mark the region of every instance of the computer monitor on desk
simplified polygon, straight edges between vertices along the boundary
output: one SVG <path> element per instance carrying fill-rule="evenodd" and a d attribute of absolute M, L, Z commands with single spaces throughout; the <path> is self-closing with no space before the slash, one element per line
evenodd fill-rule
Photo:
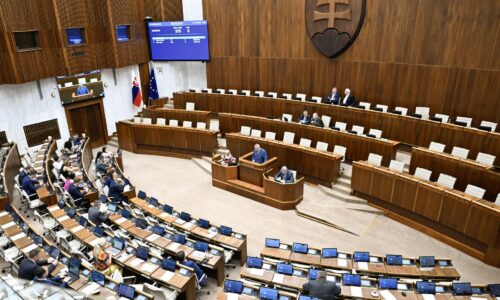
<path fill-rule="evenodd" d="M 266 238 L 265 242 L 265 246 L 271 248 L 279 248 L 280 246 L 280 240 L 278 239 Z"/>
<path fill-rule="evenodd" d="M 423 268 L 430 268 L 435 267 L 435 257 L 433 256 L 420 256 L 419 259 L 419 266 Z"/>
<path fill-rule="evenodd" d="M 293 243 L 293 252 L 297 253 L 306 254 L 308 253 L 308 246 L 307 244 L 299 243 Z"/>
<path fill-rule="evenodd" d="M 232 293 L 241 294 L 243 291 L 243 284 L 241 281 L 233 280 L 226 279 L 224 283 L 224 292 L 228 293 Z"/>
<path fill-rule="evenodd" d="M 338 255 L 337 248 L 323 248 L 322 251 L 322 257 L 325 258 L 336 258 Z"/>
<path fill-rule="evenodd" d="M 118 295 L 127 299 L 134 299 L 135 292 L 135 288 L 131 286 L 124 284 L 120 283 L 118 289 Z"/>
<path fill-rule="evenodd" d="M 402 255 L 395 255 L 387 254 L 386 257 L 386 261 L 388 265 L 400 266 L 403 264 L 403 260 Z"/>

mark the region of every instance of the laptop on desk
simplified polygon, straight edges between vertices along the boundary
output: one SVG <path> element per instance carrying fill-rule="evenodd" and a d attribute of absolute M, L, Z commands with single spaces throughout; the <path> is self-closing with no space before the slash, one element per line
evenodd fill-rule
<path fill-rule="evenodd" d="M 106 250 L 105 252 L 112 255 L 113 256 L 115 256 L 121 252 L 125 247 L 125 242 L 123 239 L 114 237 L 112 241 L 112 247 L 107 249 Z"/>
<path fill-rule="evenodd" d="M 71 257 L 68 263 L 68 275 L 70 279 L 67 282 L 68 285 L 72 284 L 74 282 L 79 279 L 80 275 L 80 269 L 81 263 L 78 259 Z"/>

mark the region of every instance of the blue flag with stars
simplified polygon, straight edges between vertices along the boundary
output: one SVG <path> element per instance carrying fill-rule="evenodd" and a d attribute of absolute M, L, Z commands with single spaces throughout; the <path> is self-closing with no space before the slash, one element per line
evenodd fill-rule
<path fill-rule="evenodd" d="M 149 99 L 158 99 L 159 97 L 159 95 L 156 80 L 154 70 L 152 67 L 150 75 L 149 88 Z"/>

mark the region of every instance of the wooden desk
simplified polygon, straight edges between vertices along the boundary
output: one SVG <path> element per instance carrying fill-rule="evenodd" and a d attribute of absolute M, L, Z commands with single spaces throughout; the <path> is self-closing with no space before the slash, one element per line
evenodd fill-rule
<path fill-rule="evenodd" d="M 239 179 L 246 182 L 250 183 L 254 185 L 262 187 L 263 185 L 263 178 L 264 173 L 275 166 L 277 161 L 277 157 L 272 157 L 265 162 L 261 164 L 252 162 L 253 151 L 242 155 L 239 159 Z"/>
<path fill-rule="evenodd" d="M 268 257 L 280 260 L 287 262 L 290 261 L 291 254 L 292 254 L 291 250 L 286 250 L 278 248 L 276 248 L 264 247 L 262 251 L 261 252 L 261 257 Z"/>
<path fill-rule="evenodd" d="M 119 143 L 121 149 L 135 153 L 158 155 L 174 155 L 183 157 L 196 156 L 203 156 L 201 155 L 211 156 L 217 145 L 217 132 L 204 129 L 189 128 L 139 124 L 128 121 L 121 121 L 116 123 Z"/>
<path fill-rule="evenodd" d="M 340 176 L 340 164 L 342 156 L 327 152 L 320 151 L 313 148 L 309 148 L 294 144 L 289 144 L 279 141 L 245 136 L 238 133 L 226 134 L 226 139 L 227 147 L 234 156 L 238 157 L 243 155 L 253 148 L 256 143 L 260 144 L 267 152 L 269 157 L 278 157 L 277 165 L 285 165 L 291 170 L 295 170 L 308 181 L 322 184 L 326 186 L 331 186 Z"/>
<path fill-rule="evenodd" d="M 39 200 L 46 204 L 47 206 L 51 206 L 55 204 L 57 204 L 57 195 L 54 193 L 50 193 L 45 185 L 44 185 L 37 189 L 36 192 L 39 199 Z"/>

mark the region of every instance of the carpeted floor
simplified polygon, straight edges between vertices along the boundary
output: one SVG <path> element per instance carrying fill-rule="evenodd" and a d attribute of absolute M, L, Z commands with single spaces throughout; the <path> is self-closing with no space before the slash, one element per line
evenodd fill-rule
<path fill-rule="evenodd" d="M 348 251 L 366 250 L 378 255 L 384 255 L 388 253 L 409 256 L 429 255 L 452 258 L 455 266 L 462 276 L 462 280 L 477 283 L 491 283 L 500 281 L 500 269 L 489 266 L 437 240 L 381 215 L 377 215 L 367 222 L 362 218 L 363 214 L 352 213 L 344 222 L 351 222 L 352 227 L 357 229 L 359 236 L 335 229 L 298 216 L 294 211 L 281 211 L 246 198 L 212 187 L 210 174 L 192 160 L 157 156 L 141 155 L 124 152 L 124 171 L 138 190 L 144 190 L 149 195 L 157 197 L 161 202 L 173 205 L 176 210 L 190 212 L 193 216 L 205 218 L 215 224 L 232 226 L 234 230 L 247 234 L 249 255 L 258 256 L 263 246 L 265 237 L 274 237 L 290 243 L 295 241 L 307 243 L 311 246 L 319 248 L 329 246 Z M 304 191 L 304 202 L 322 203 L 322 207 L 333 214 L 336 206 L 328 204 L 335 201 L 313 185 L 306 185 Z M 212 280 L 209 286 L 213 294 L 202 298 L 213 299 L 218 290 Z M 230 271 L 230 277 L 239 278 L 237 269 Z"/>

